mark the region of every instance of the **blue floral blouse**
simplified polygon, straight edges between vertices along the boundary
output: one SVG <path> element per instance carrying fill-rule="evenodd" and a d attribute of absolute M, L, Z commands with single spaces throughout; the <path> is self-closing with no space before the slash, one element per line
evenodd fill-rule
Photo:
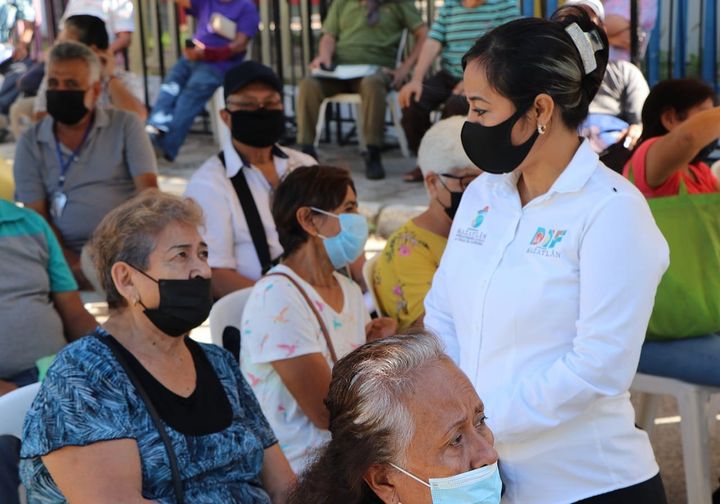
<path fill-rule="evenodd" d="M 25 420 L 21 457 L 20 474 L 28 493 L 28 502 L 33 504 L 60 503 L 66 502 L 43 463 L 40 457 L 65 446 L 83 446 L 101 441 L 120 439 L 136 439 L 139 448 L 142 470 L 142 497 L 164 504 L 176 503 L 169 463 L 165 448 L 146 408 L 120 364 L 115 359 L 109 348 L 95 337 L 87 336 L 69 345 L 58 354 Z M 180 474 L 184 484 L 185 500 L 188 504 L 215 504 L 219 503 L 268 504 L 271 499 L 261 486 L 260 477 L 264 450 L 277 442 L 253 394 L 229 352 L 213 345 L 200 344 L 226 392 L 234 416 L 230 427 L 219 432 L 201 436 L 185 435 L 164 424 L 178 458 Z M 103 337 L 108 334 L 99 328 L 95 331 Z"/>

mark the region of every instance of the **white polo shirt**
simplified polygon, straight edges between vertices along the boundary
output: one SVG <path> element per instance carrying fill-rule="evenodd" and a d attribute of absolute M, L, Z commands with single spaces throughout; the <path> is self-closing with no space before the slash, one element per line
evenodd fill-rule
<path fill-rule="evenodd" d="M 232 143 L 228 142 L 223 148 L 226 164 L 225 168 L 217 156 L 212 156 L 193 174 L 184 193 L 198 202 L 202 208 L 205 216 L 205 229 L 203 236 L 209 248 L 208 264 L 213 268 L 224 268 L 233 269 L 242 275 L 253 280 L 258 280 L 262 273 L 260 264 L 239 199 L 230 179 L 238 173 L 243 164 Z M 272 259 L 279 257 L 283 250 L 280 244 L 274 221 L 272 217 L 270 198 L 273 189 L 265 177 L 255 166 L 244 167 L 245 176 L 263 224 Z M 305 165 L 316 165 L 317 161 L 310 156 L 294 150 L 276 145 L 273 149 L 275 167 L 280 178 L 293 169 Z"/>
<path fill-rule="evenodd" d="M 440 336 L 449 354 L 469 377 L 484 402 L 500 457 L 501 473 L 507 488 L 503 503 L 562 504 L 641 483 L 659 472 L 647 435 L 635 427 L 628 389 L 635 374 L 657 286 L 669 263 L 669 250 L 640 192 L 625 179 L 601 164 L 586 139 L 549 191 L 522 207 L 517 189 L 518 172 L 506 175 L 485 174 L 470 185 L 455 217 L 445 252 L 425 303 L 425 326 Z"/>

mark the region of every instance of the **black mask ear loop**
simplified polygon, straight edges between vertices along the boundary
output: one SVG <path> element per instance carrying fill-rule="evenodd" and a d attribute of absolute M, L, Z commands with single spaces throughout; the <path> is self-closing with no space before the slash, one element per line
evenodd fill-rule
<path fill-rule="evenodd" d="M 125 263 L 127 264 L 138 272 L 154 282 L 159 285 L 159 281 L 148 274 L 141 269 L 130 263 Z M 140 298 L 138 298 L 138 304 L 140 304 L 141 305 L 143 309 L 147 310 L 148 309 L 144 304 Z"/>
<path fill-rule="evenodd" d="M 441 206 L 446 212 L 452 208 L 452 195 L 454 191 L 451 191 L 443 181 L 442 179 L 442 175 L 438 174 L 438 179 L 444 188 L 449 194 L 451 199 L 451 205 L 446 207 L 446 206 L 442 204 L 438 197 L 436 199 Z M 459 191 L 462 192 L 464 191 Z"/>

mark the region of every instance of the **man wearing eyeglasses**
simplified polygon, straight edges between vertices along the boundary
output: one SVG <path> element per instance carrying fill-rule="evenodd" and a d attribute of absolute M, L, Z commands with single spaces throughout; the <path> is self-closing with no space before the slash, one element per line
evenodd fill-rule
<path fill-rule="evenodd" d="M 438 122 L 427 131 L 420 144 L 418 154 L 418 162 L 430 200 L 427 210 L 406 223 L 391 235 L 374 269 L 373 285 L 382 313 L 397 320 L 399 331 L 421 323 L 424 313 L 424 299 L 428 291 L 446 245 L 454 217 L 465 189 L 482 171 L 473 165 L 465 153 L 460 140 L 460 134 L 465 118 L 461 116 L 454 116 Z M 479 228 L 484 217 L 481 211 L 472 223 L 464 223 L 471 227 Z"/>
<path fill-rule="evenodd" d="M 276 144 L 284 134 L 285 120 L 282 98 L 282 82 L 271 69 L 255 61 L 247 61 L 229 70 L 224 77 L 225 108 L 219 112 L 221 119 L 231 131 L 231 140 L 224 145 L 221 153 L 208 159 L 193 175 L 186 190 L 186 195 L 196 200 L 203 209 L 206 220 L 204 238 L 209 248 L 209 263 L 212 269 L 213 297 L 219 298 L 233 291 L 252 286 L 280 257 L 282 249 L 270 210 L 270 195 L 284 175 L 296 167 L 318 164 L 311 156 Z"/>

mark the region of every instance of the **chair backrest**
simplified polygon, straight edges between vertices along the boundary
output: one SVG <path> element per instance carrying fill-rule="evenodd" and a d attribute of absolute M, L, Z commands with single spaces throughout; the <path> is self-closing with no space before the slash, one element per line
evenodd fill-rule
<path fill-rule="evenodd" d="M 14 390 L 0 397 L 0 435 L 11 435 L 21 439 L 23 425 L 26 414 L 38 392 L 41 383 L 37 382 Z"/>
<path fill-rule="evenodd" d="M 229 294 L 223 297 L 214 304 L 209 316 L 211 342 L 219 346 L 224 347 L 223 335 L 226 334 L 226 328 L 235 328 L 240 335 L 241 330 L 242 316 L 245 305 L 252 291 L 252 286 Z"/>
<path fill-rule="evenodd" d="M 403 62 L 403 58 L 407 44 L 409 33 L 408 29 L 404 29 L 402 33 L 400 41 L 396 55 L 396 68 L 400 66 Z"/>
<path fill-rule="evenodd" d="M 378 252 L 363 265 L 362 274 L 376 310 L 379 316 L 387 316 L 387 314 L 383 312 L 377 297 L 373 281 L 374 269 L 379 259 L 382 252 Z"/>

